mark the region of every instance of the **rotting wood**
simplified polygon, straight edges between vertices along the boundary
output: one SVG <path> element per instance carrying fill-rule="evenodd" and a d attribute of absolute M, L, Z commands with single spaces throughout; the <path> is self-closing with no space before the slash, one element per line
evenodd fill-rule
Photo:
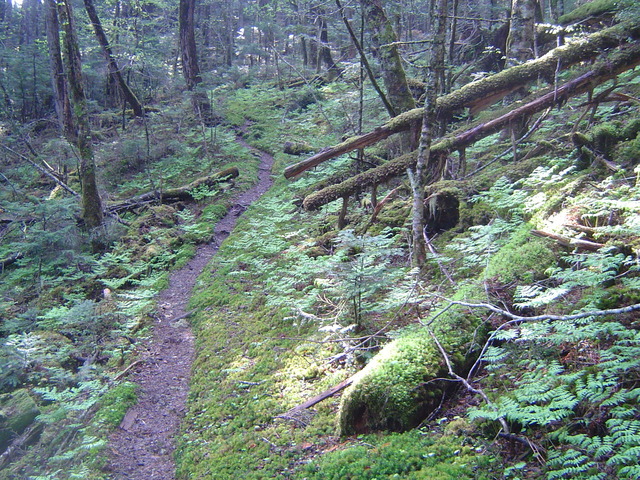
<path fill-rule="evenodd" d="M 120 428 L 126 431 L 129 431 L 134 424 L 138 415 L 137 411 L 133 410 L 134 409 L 129 409 L 125 415 L 119 426 L 119 428 Z"/>
<path fill-rule="evenodd" d="M 481 139 L 503 128 L 515 119 L 525 115 L 531 115 L 552 106 L 564 104 L 569 98 L 583 93 L 627 70 L 631 69 L 640 64 L 640 44 L 636 43 L 613 53 L 609 53 L 606 59 L 594 66 L 592 70 L 557 88 L 551 88 L 534 100 L 505 114 L 491 120 L 477 124 L 461 133 L 441 140 L 431 148 L 431 154 L 444 156 L 455 150 L 469 146 Z M 394 177 L 404 175 L 407 169 L 415 164 L 417 153 L 411 152 L 346 180 L 338 184 L 327 187 L 306 197 L 302 206 L 307 210 L 315 210 L 328 203 L 346 195 L 351 195 L 372 185 L 382 183 Z"/>
<path fill-rule="evenodd" d="M 36 421 L 34 424 L 29 427 L 20 435 L 14 439 L 6 450 L 0 454 L 0 471 L 14 459 L 15 456 L 19 455 L 30 445 L 36 441 L 44 429 L 45 423 Z"/>
<path fill-rule="evenodd" d="M 8 256 L 3 259 L 0 259 L 0 271 L 1 273 L 4 269 L 4 268 L 16 262 L 24 257 L 24 255 L 22 252 L 18 252 Z"/>
<path fill-rule="evenodd" d="M 118 213 L 124 211 L 128 211 L 146 205 L 157 202 L 175 202 L 183 200 L 190 201 L 194 199 L 192 193 L 195 188 L 206 186 L 210 187 L 225 180 L 238 177 L 240 171 L 235 167 L 230 167 L 210 176 L 200 178 L 187 185 L 158 192 L 152 191 L 109 205 L 106 209 L 112 213 Z"/>
<path fill-rule="evenodd" d="M 597 251 L 605 246 L 605 244 L 603 244 L 582 239 L 574 238 L 548 232 L 537 230 L 532 230 L 531 234 L 538 237 L 547 238 L 554 240 L 559 244 L 565 247 L 571 248 L 575 248 L 592 251 Z"/>
<path fill-rule="evenodd" d="M 494 103 L 513 91 L 516 85 L 522 86 L 542 76 L 553 78 L 557 69 L 564 70 L 579 62 L 593 59 L 605 50 L 636 41 L 640 38 L 640 19 L 634 19 L 593 34 L 582 40 L 559 47 L 539 58 L 510 68 L 496 74 L 468 84 L 453 92 L 436 99 L 439 118 L 447 118 L 456 111 L 466 107 L 475 111 L 491 96 Z M 292 178 L 307 170 L 335 157 L 376 143 L 397 133 L 409 130 L 421 121 L 423 114 L 423 108 L 415 108 L 395 117 L 372 131 L 359 136 L 352 137 L 337 145 L 329 147 L 302 161 L 285 168 L 284 173 L 285 178 Z"/>
<path fill-rule="evenodd" d="M 312 398 L 280 415 L 276 416 L 276 418 L 289 419 L 295 416 L 295 413 L 309 408 L 334 395 L 349 386 L 353 381 L 353 376 L 335 386 L 317 395 Z"/>

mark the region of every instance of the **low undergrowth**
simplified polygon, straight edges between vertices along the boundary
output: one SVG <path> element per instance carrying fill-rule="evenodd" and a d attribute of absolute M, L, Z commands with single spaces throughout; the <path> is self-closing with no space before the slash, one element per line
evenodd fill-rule
<path fill-rule="evenodd" d="M 309 191 L 315 180 L 341 168 L 342 159 L 285 186 L 281 180 L 245 214 L 202 278 L 191 305 L 199 311 L 194 321 L 198 348 L 189 407 L 177 457 L 179 478 L 387 478 L 634 478 L 631 454 L 638 445 L 635 433 L 637 368 L 634 345 L 637 328 L 634 312 L 616 317 L 581 317 L 575 321 L 509 322 L 509 315 L 528 317 L 545 314 L 561 316 L 637 304 L 637 220 L 639 212 L 637 166 L 628 154 L 617 158 L 628 169 L 608 173 L 597 163 L 585 167 L 580 153 L 571 144 L 563 143 L 512 167 L 507 161 L 479 175 L 469 188 L 455 190 L 463 210 L 461 225 L 435 238 L 429 268 L 420 274 L 407 268 L 406 230 L 396 217 L 389 217 L 389 228 L 375 224 L 365 236 L 356 234 L 368 220 L 366 201 L 349 208 L 347 230 L 336 232 L 339 203 L 327 205 L 318 215 L 301 212 L 289 201 L 296 191 Z M 372 394 L 357 381 L 341 400 L 330 398 L 305 411 L 289 410 L 365 367 L 361 376 L 371 375 Z M 444 386 L 436 387 L 437 376 L 454 385 L 444 360 L 446 356 L 456 374 L 469 377 L 473 389 L 463 406 L 447 406 Z M 570 249 L 555 241 L 553 235 L 607 245 L 598 251 Z M 404 430 L 423 421 L 419 428 L 400 434 L 341 436 L 368 430 Z M 624 132 L 609 151 L 628 152 L 636 141 Z M 405 212 L 408 201 L 401 191 L 388 208 Z M 364 418 L 370 422 L 379 403 L 379 423 L 357 423 Z M 433 398 L 429 409 L 419 409 L 430 390 Z M 535 149 L 538 138 L 534 135 L 521 150 Z M 432 334 L 442 341 L 443 351 L 435 349 Z M 605 108 L 598 111 L 604 122 L 612 112 Z M 473 420 L 454 419 L 456 409 Z M 550 126 L 545 125 L 540 134 L 547 141 Z M 276 168 L 289 158 L 279 153 Z M 549 236 L 532 237 L 534 228 Z M 423 357 L 427 348 L 434 350 L 427 361 Z M 385 208 L 378 221 L 387 221 Z"/>
<path fill-rule="evenodd" d="M 106 252 L 91 253 L 89 235 L 78 227 L 78 201 L 62 196 L 57 187 L 42 183 L 38 176 L 16 163 L 2 171 L 12 188 L 2 190 L 2 239 L 0 261 L 19 253 L 17 260 L 0 271 L 0 396 L 10 400 L 14 392 L 23 392 L 36 403 L 37 415 L 19 429 L 8 433 L 4 420 L 0 424 L 3 435 L 2 451 L 12 442 L 27 438 L 3 460 L 0 478 L 104 478 L 106 435 L 118 426 L 128 408 L 136 401 L 136 386 L 127 382 L 120 383 L 113 378 L 137 358 L 154 316 L 156 294 L 167 285 L 167 272 L 184 264 L 194 254 L 197 244 L 210 240 L 215 223 L 226 213 L 228 196 L 254 179 L 257 172 L 257 159 L 235 142 L 235 137 L 221 134 L 215 141 L 197 135 L 181 144 L 182 151 L 159 150 L 158 136 L 163 130 L 163 120 L 152 115 L 145 127 L 154 139 L 153 147 L 135 139 L 144 137 L 143 125 L 132 124 L 115 145 L 105 133 L 105 145 L 97 145 L 97 159 L 105 176 L 118 176 L 121 182 L 110 191 L 119 198 L 183 184 L 204 173 L 216 172 L 228 163 L 239 164 L 242 175 L 235 186 L 225 182 L 210 190 L 194 192 L 197 202 L 149 206 L 109 218 L 104 228 L 96 234 L 108 245 Z M 73 156 L 73 151 L 65 142 L 45 138 L 42 149 L 50 154 L 49 162 L 58 168 L 75 166 L 65 155 Z M 202 163 L 205 142 L 208 147 L 206 172 L 194 167 Z M 74 172 L 70 169 L 69 186 L 79 189 Z M 5 411 L 11 411 L 13 403 L 9 400 Z"/>

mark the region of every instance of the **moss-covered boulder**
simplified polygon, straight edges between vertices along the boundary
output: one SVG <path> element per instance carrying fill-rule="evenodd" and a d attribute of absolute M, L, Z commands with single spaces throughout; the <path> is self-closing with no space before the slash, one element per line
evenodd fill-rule
<path fill-rule="evenodd" d="M 0 395 L 0 453 L 5 451 L 9 446 L 12 439 L 21 433 L 32 424 L 40 412 L 36 404 L 26 389 L 20 389 L 13 392 Z"/>
<path fill-rule="evenodd" d="M 339 435 L 347 435 L 380 431 L 404 431 L 414 427 L 439 405 L 445 388 L 451 383 L 433 379 L 448 377 L 445 362 L 428 329 L 432 330 L 447 353 L 456 371 L 462 373 L 466 370 L 473 355 L 467 356 L 474 338 L 474 333 L 480 323 L 480 315 L 468 310 L 452 308 L 437 316 L 429 328 L 421 326 L 406 329 L 401 336 L 385 346 L 377 356 L 359 373 L 342 397 L 339 415 Z M 473 296 L 473 289 L 462 289 L 457 297 Z"/>

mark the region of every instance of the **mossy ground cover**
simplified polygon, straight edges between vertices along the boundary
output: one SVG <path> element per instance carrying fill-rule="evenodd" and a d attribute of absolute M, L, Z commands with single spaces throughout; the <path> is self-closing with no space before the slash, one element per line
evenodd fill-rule
<path fill-rule="evenodd" d="M 198 310 L 194 326 L 199 342 L 188 412 L 177 457 L 180 478 L 226 478 L 239 475 L 249 478 L 490 478 L 542 478 L 534 456 L 506 467 L 484 443 L 497 432 L 490 422 L 443 435 L 432 420 L 427 431 L 338 438 L 340 414 L 350 428 L 355 417 L 348 413 L 358 398 L 370 409 L 382 400 L 381 421 L 375 428 L 402 429 L 420 420 L 411 416 L 420 400 L 415 396 L 430 376 L 446 376 L 442 358 L 425 328 L 417 323 L 388 337 L 395 338 L 360 374 L 366 381 L 359 380 L 341 401 L 329 398 L 295 419 L 278 418 L 293 407 L 356 372 L 366 357 L 351 363 L 326 362 L 339 351 L 335 343 L 317 343 L 329 337 L 318 332 L 328 321 L 332 310 L 317 298 L 321 284 L 335 280 L 336 264 L 332 265 L 338 234 L 334 231 L 339 205 L 335 201 L 317 214 L 303 213 L 290 203 L 297 190 L 305 189 L 340 165 L 338 160 L 287 186 L 280 180 L 264 198 L 248 210 L 205 274 L 191 304 Z M 441 315 L 432 294 L 473 302 L 488 301 L 517 311 L 516 303 L 539 309 L 541 297 L 522 297 L 530 290 L 554 295 L 559 277 L 550 275 L 555 267 L 566 268 L 565 250 L 551 241 L 530 236 L 532 227 L 567 234 L 566 221 L 593 228 L 603 242 L 633 244 L 634 214 L 637 210 L 637 185 L 621 173 L 611 174 L 592 164 L 587 172 L 579 170 L 572 145 L 566 141 L 549 143 L 549 132 L 567 128 L 561 113 L 520 148 L 520 154 L 535 150 L 537 142 L 548 142 L 541 155 L 513 165 L 508 157 L 471 181 L 467 188 L 457 191 L 472 229 L 456 228 L 433 241 L 442 254 L 434 258 L 421 280 L 432 285 L 421 290 L 438 322 L 430 327 L 442 341 L 459 374 L 465 372 L 465 355 L 483 345 L 483 334 L 501 324 L 500 318 L 464 308 Z M 561 302 L 547 306 L 547 311 L 565 314 L 583 308 L 632 301 L 627 285 L 634 284 L 635 273 L 627 273 L 621 259 L 616 270 L 630 281 L 615 280 L 611 294 L 602 295 L 602 285 L 581 286 Z M 519 387 L 507 377 L 491 376 L 480 385 L 497 392 Z M 457 297 L 447 285 L 442 269 L 449 269 L 458 285 L 468 285 Z M 487 145 L 477 144 L 467 155 L 480 166 L 492 158 L 481 157 Z M 605 254 L 589 268 L 604 275 L 613 258 Z M 598 211 L 617 212 L 613 226 L 598 223 Z M 497 135 L 487 141 L 498 154 L 508 147 Z M 377 326 L 394 316 L 383 309 L 371 317 Z M 505 362 L 502 368 L 511 368 L 515 379 L 525 364 Z M 349 220 L 367 219 L 350 205 Z M 620 136 L 618 142 L 631 149 L 631 135 Z M 291 158 L 278 154 L 277 170 Z M 428 312 L 417 313 L 423 324 L 430 324 Z M 312 321 L 295 314 L 301 310 L 315 315 Z M 496 362 L 493 349 L 486 351 L 487 358 Z M 402 427 L 392 422 L 409 419 Z M 538 353 L 543 356 L 552 353 L 544 348 Z M 424 299 L 413 304 L 424 309 Z M 396 202 L 401 205 L 408 201 L 400 197 Z M 301 113 L 300 126 L 307 125 Z M 593 226 L 584 225 L 593 216 Z M 440 309 L 448 304 L 440 298 Z M 609 109 L 598 112 L 605 117 Z"/>

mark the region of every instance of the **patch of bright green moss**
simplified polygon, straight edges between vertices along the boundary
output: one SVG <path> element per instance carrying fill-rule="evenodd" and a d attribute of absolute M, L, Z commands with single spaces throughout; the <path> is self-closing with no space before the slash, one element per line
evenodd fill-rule
<path fill-rule="evenodd" d="M 109 427 L 114 428 L 119 425 L 129 408 L 137 403 L 137 394 L 138 386 L 131 382 L 124 382 L 112 388 L 101 398 L 99 409 L 95 415 L 94 420 Z"/>
<path fill-rule="evenodd" d="M 527 284 L 546 277 L 545 272 L 548 268 L 556 263 L 557 259 L 550 242 L 544 239 L 533 237 L 530 232 L 534 228 L 529 224 L 523 224 L 512 236 L 509 242 L 505 245 L 492 257 L 485 271 L 485 278 L 497 278 L 501 284 L 505 284 L 515 281 Z"/>
<path fill-rule="evenodd" d="M 576 8 L 572 11 L 560 17 L 558 20 L 559 24 L 565 25 L 573 23 L 592 17 L 615 12 L 618 8 L 618 2 L 615 0 L 596 0 L 586 3 Z"/>
<path fill-rule="evenodd" d="M 494 478 L 491 474 L 492 470 L 498 471 L 500 466 L 496 458 L 489 455 L 480 455 L 460 437 L 443 437 L 429 433 L 414 430 L 410 432 L 385 436 L 377 436 L 371 435 L 360 437 L 358 442 L 343 449 L 326 454 L 305 468 L 308 479 L 339 480 L 426 479 L 458 480 L 465 479 L 485 479 Z"/>

